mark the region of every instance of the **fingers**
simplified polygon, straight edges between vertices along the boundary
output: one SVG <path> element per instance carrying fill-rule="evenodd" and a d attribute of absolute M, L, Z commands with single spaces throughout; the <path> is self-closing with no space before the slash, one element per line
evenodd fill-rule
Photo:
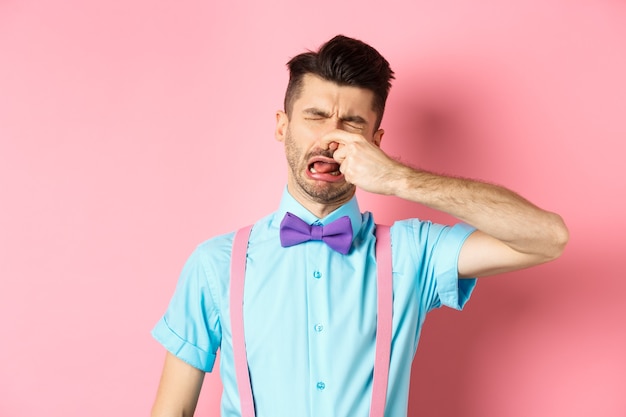
<path fill-rule="evenodd" d="M 343 130 L 338 129 L 328 133 L 320 139 L 320 145 L 322 149 L 327 149 L 334 150 L 338 149 L 341 145 L 345 145 L 353 142 L 357 140 L 354 135 L 347 132 Z M 360 135 L 356 135 L 357 137 L 361 137 Z"/>
<path fill-rule="evenodd" d="M 339 143 L 333 141 L 329 143 L 325 149 L 328 149 L 334 152 L 335 151 L 339 148 Z"/>
<path fill-rule="evenodd" d="M 332 158 L 340 164 L 345 160 L 347 155 L 347 151 L 345 146 L 341 146 L 336 149 L 333 153 Z M 341 167 L 340 165 L 340 169 L 341 171 Z"/>

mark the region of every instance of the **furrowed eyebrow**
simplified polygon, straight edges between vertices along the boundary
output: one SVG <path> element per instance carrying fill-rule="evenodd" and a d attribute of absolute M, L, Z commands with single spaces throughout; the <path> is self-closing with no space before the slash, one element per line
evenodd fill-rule
<path fill-rule="evenodd" d="M 353 123 L 367 126 L 368 122 L 362 117 L 357 115 L 350 115 L 348 116 L 344 116 L 339 119 L 343 122 Z M 318 108 L 307 108 L 302 112 L 308 115 L 327 118 L 332 116 L 327 112 Z"/>
<path fill-rule="evenodd" d="M 303 111 L 303 112 L 308 115 L 323 117 L 327 118 L 330 117 L 330 114 L 320 109 L 316 108 L 308 108 Z"/>
<path fill-rule="evenodd" d="M 353 116 L 345 116 L 340 119 L 344 122 L 354 123 L 362 125 L 367 125 L 367 121 L 363 118 L 361 116 L 355 115 L 351 115 Z"/>

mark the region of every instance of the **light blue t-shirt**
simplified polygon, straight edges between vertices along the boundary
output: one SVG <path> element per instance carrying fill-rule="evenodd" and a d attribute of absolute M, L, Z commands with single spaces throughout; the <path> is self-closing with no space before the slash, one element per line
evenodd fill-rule
<path fill-rule="evenodd" d="M 371 213 L 361 213 L 355 198 L 323 219 L 316 218 L 285 191 L 278 211 L 256 222 L 250 237 L 244 297 L 244 320 L 246 349 L 257 417 L 367 417 L 370 407 L 376 333 L 376 294 L 375 225 Z M 405 417 L 407 410 L 411 366 L 426 313 L 443 305 L 461 310 L 476 284 L 476 279 L 458 279 L 457 264 L 461 246 L 474 229 L 462 223 L 451 227 L 413 219 L 395 222 L 391 229 L 393 272 L 393 329 L 386 417 Z M 221 413 L 223 417 L 240 416 L 239 398 L 235 378 L 229 305 L 230 258 L 234 233 L 212 238 L 198 246 L 186 263 L 166 313 L 151 333 L 167 350 L 195 367 L 208 372 L 213 369 L 217 351 L 221 348 L 220 371 L 223 387 Z M 310 224 L 326 224 L 342 216 L 350 216 L 354 232 L 353 246 L 347 256 L 336 252 L 320 241 L 313 241 L 286 248 L 280 246 L 279 226 L 286 212 L 291 212 Z"/>

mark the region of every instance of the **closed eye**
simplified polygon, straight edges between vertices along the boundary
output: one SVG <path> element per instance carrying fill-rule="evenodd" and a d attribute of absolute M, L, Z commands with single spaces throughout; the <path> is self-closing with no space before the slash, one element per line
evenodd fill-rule
<path fill-rule="evenodd" d="M 339 118 L 342 124 L 345 128 L 352 130 L 359 131 L 364 130 L 367 126 L 367 121 L 363 117 L 356 115 L 350 115 Z M 316 108 L 308 108 L 303 111 L 305 120 L 314 121 L 321 121 L 329 119 L 333 116 L 332 115 L 320 109 Z"/>
<path fill-rule="evenodd" d="M 351 117 L 347 117 L 342 119 L 342 123 L 346 128 L 358 131 L 360 131 L 364 130 L 367 125 L 367 123 L 365 120 L 358 116 L 355 116 Z"/>
<path fill-rule="evenodd" d="M 361 128 L 367 125 L 367 121 L 363 118 L 355 115 L 356 116 L 349 116 L 343 117 L 341 118 L 342 122 L 347 124 L 351 126 L 356 126 L 357 128 Z"/>
<path fill-rule="evenodd" d="M 349 125 L 346 125 L 347 128 L 351 130 L 360 132 L 361 131 L 365 128 L 362 127 Z"/>
<path fill-rule="evenodd" d="M 304 118 L 308 120 L 318 120 L 330 118 L 330 114 L 327 113 L 319 109 L 314 108 L 304 109 Z"/>

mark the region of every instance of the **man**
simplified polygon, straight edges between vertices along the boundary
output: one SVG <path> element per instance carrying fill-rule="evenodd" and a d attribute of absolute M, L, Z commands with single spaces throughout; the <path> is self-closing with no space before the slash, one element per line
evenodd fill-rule
<path fill-rule="evenodd" d="M 375 49 L 357 40 L 338 35 L 315 52 L 302 53 L 289 61 L 290 77 L 283 111 L 277 112 L 276 139 L 284 143 L 288 166 L 287 186 L 278 210 L 255 224 L 247 247 L 244 297 L 245 351 L 257 416 L 365 416 L 369 414 L 377 332 L 376 226 L 370 213 L 360 213 L 354 194 L 357 187 L 373 193 L 392 195 L 449 213 L 464 222 L 451 227 L 413 219 L 395 222 L 391 229 L 391 251 L 393 266 L 393 324 L 385 416 L 406 416 L 411 363 L 427 311 L 445 305 L 461 310 L 476 283 L 474 278 L 530 267 L 559 257 L 568 239 L 567 229 L 558 215 L 542 210 L 507 189 L 485 183 L 439 175 L 406 166 L 387 156 L 380 148 L 384 132 L 380 126 L 393 72 L 386 61 Z M 192 416 L 205 372 L 213 369 L 217 349 L 221 349 L 220 371 L 224 389 L 221 407 L 223 416 L 241 416 L 241 400 L 235 374 L 230 298 L 230 267 L 233 233 L 208 240 L 197 248 L 185 266 L 168 310 L 152 332 L 168 351 L 152 416 Z M 338 219 L 347 219 L 352 232 L 347 249 L 337 251 L 318 239 L 295 245 L 286 244 L 280 230 L 287 217 L 297 216 L 312 230 L 322 224 L 325 228 Z"/>

